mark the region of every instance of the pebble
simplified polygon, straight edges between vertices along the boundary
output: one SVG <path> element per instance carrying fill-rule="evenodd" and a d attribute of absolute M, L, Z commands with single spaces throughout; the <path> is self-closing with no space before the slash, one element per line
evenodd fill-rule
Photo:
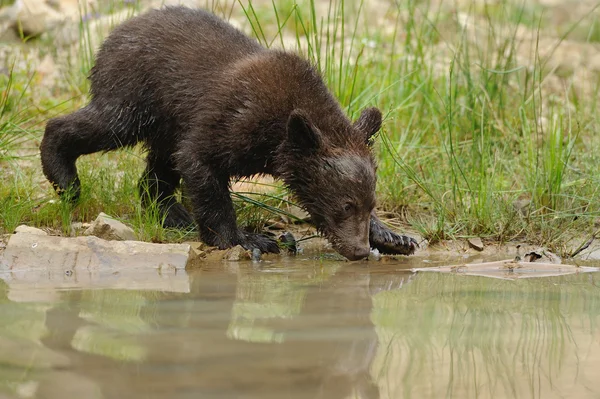
<path fill-rule="evenodd" d="M 262 253 L 259 248 L 254 248 L 252 251 L 251 258 L 253 262 L 260 262 Z"/>

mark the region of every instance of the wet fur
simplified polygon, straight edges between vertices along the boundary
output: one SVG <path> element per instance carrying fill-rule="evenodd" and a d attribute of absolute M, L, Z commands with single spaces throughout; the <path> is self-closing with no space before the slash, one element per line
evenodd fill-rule
<path fill-rule="evenodd" d="M 366 109 L 353 125 L 345 115 L 312 64 L 292 53 L 267 49 L 212 14 L 182 7 L 174 7 L 153 11 L 130 20 L 115 29 L 99 50 L 91 75 L 91 101 L 87 106 L 72 114 L 49 120 L 41 146 L 43 171 L 58 192 L 76 201 L 80 191 L 75 162 L 80 155 L 144 143 L 148 151 L 147 166 L 140 182 L 142 202 L 158 201 L 165 215 L 165 226 L 185 226 L 197 222 L 203 242 L 225 248 L 239 244 L 266 252 L 278 252 L 277 244 L 266 236 L 242 232 L 237 226 L 229 190 L 230 178 L 267 174 L 283 179 L 312 217 L 314 222 L 340 252 L 351 259 L 365 256 L 366 243 L 390 253 L 412 254 L 417 244 L 413 240 L 389 231 L 371 212 L 375 204 L 375 165 L 367 141 L 381 127 L 381 113 L 373 108 Z M 193 207 L 193 219 L 173 196 L 183 177 Z M 340 211 L 346 203 L 352 203 L 353 211 Z"/>

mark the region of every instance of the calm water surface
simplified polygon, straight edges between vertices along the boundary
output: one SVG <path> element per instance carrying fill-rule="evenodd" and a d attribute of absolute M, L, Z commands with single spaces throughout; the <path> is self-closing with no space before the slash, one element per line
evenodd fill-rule
<path fill-rule="evenodd" d="M 40 276 L 36 279 L 3 278 L 0 284 L 0 398 L 448 398 L 600 398 L 600 273 L 512 281 L 431 273 L 411 274 L 406 268 L 427 265 L 418 259 L 370 264 L 308 261 L 273 263 L 214 263 L 186 273 L 141 272 L 134 278 L 115 274 L 114 279 L 104 283 L 105 289 L 86 289 L 89 275 Z"/>

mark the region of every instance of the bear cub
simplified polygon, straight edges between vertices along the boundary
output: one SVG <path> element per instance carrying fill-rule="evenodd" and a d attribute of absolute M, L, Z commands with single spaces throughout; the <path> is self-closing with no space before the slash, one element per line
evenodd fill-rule
<path fill-rule="evenodd" d="M 267 173 L 283 180 L 309 214 L 313 223 L 330 241 L 335 249 L 351 261 L 367 257 L 371 247 L 385 253 L 412 254 L 417 246 L 415 239 L 391 232 L 375 215 L 376 168 L 368 141 L 381 127 L 381 112 L 375 108 L 366 108 L 354 123 L 348 119 L 314 67 L 307 61 L 293 53 L 267 49 L 229 24 L 208 12 L 181 7 L 167 7 L 132 18 L 116 28 L 101 46 L 91 73 L 91 99 L 88 105 L 72 114 L 51 119 L 47 124 L 41 146 L 42 169 L 58 193 L 68 200 L 76 201 L 81 190 L 75 162 L 80 155 L 111 150 L 143 142 L 147 150 L 147 165 L 139 184 L 143 203 L 157 201 L 164 216 L 164 224 L 171 227 L 197 225 L 202 241 L 225 249 L 239 244 L 248 249 L 258 248 L 263 252 L 279 252 L 278 243 L 264 235 L 245 232 L 238 228 L 229 189 L 230 179 Z M 182 178 L 193 207 L 193 217 L 173 198 Z"/>

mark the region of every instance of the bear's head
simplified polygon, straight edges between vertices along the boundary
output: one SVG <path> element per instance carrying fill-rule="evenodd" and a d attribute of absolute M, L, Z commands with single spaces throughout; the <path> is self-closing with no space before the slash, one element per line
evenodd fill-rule
<path fill-rule="evenodd" d="M 367 257 L 370 251 L 369 238 L 370 216 L 375 207 L 376 165 L 369 144 L 371 137 L 380 129 L 382 121 L 381 112 L 375 108 L 366 108 L 354 123 L 344 127 L 344 132 L 335 132 L 335 142 L 311 122 L 307 114 L 300 110 L 292 111 L 287 123 L 287 156 L 293 159 L 293 170 L 288 169 L 283 177 L 287 184 L 310 215 L 313 223 L 325 236 L 339 253 L 351 260 L 357 260 Z"/>

